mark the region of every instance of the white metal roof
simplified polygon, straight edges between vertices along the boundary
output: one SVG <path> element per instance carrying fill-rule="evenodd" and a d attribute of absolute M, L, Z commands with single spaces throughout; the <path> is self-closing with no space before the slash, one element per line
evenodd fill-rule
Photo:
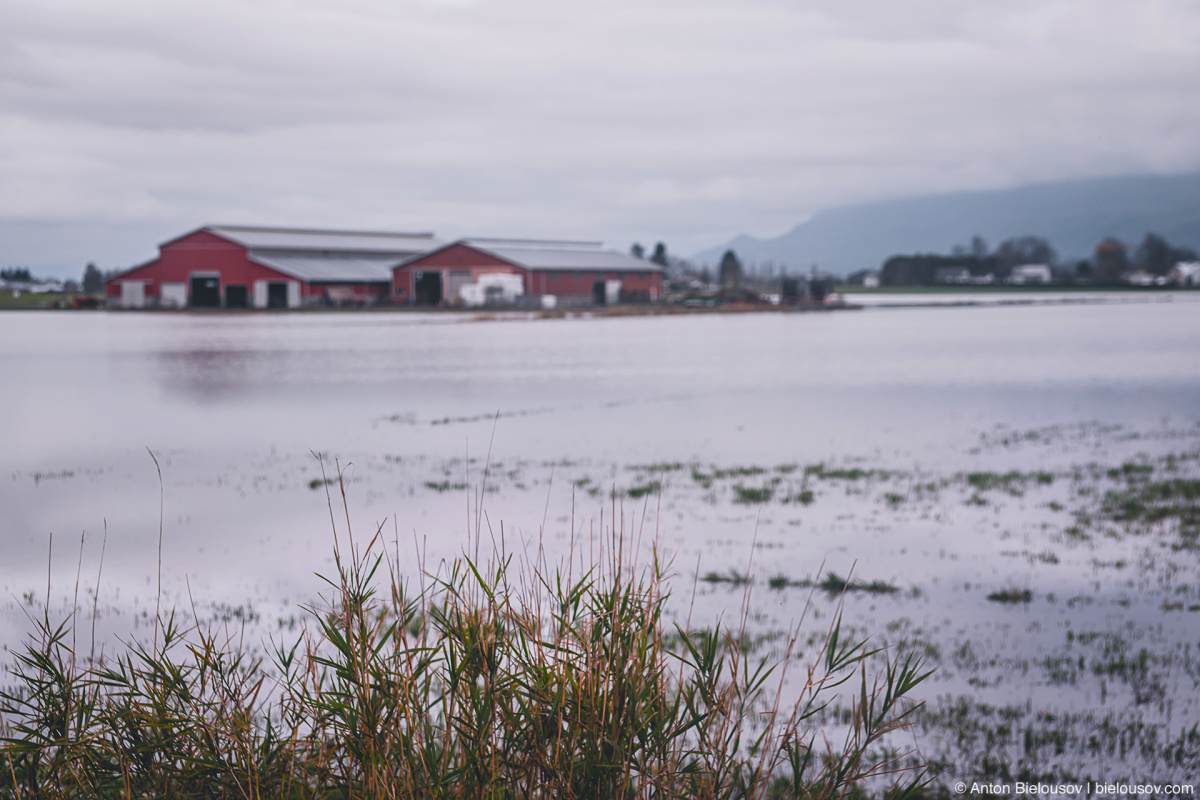
<path fill-rule="evenodd" d="M 407 233 L 302 229 L 248 226 L 210 225 L 205 230 L 254 250 L 271 250 L 370 253 L 386 253 L 403 257 L 433 249 L 442 243 L 435 240 L 432 233 Z"/>
<path fill-rule="evenodd" d="M 653 262 L 642 260 L 605 247 L 599 242 L 547 241 L 473 238 L 462 240 L 463 244 L 533 270 L 593 270 L 616 271 L 644 271 L 659 272 L 662 268 Z"/>
<path fill-rule="evenodd" d="M 392 270 L 402 259 L 395 255 L 381 254 L 343 255 L 339 254 L 325 255 L 306 253 L 260 251 L 252 250 L 249 257 L 254 261 L 308 282 L 391 282 Z"/>

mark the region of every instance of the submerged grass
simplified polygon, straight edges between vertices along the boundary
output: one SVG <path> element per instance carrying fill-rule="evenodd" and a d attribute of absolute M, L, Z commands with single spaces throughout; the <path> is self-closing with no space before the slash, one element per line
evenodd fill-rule
<path fill-rule="evenodd" d="M 845 480 L 859 480 L 873 476 L 876 473 L 872 470 L 864 470 L 860 468 L 830 468 L 822 463 L 820 464 L 810 465 L 805 468 L 805 475 L 826 479 Z"/>
<path fill-rule="evenodd" d="M 452 491 L 459 491 L 467 489 L 467 484 L 459 482 L 452 482 L 450 480 L 436 481 L 425 481 L 424 486 L 429 489 L 436 492 L 441 493 Z"/>
<path fill-rule="evenodd" d="M 1101 511 L 1116 521 L 1144 521 L 1153 523 L 1168 518 L 1176 518 L 1190 527 L 1200 524 L 1200 479 L 1173 478 L 1166 480 L 1146 483 L 1123 490 L 1115 490 L 1105 493 Z"/>
<path fill-rule="evenodd" d="M 798 503 L 802 505 L 809 505 L 814 502 L 815 496 L 812 490 L 805 488 L 787 496 L 783 500 L 784 504 L 791 503 Z"/>
<path fill-rule="evenodd" d="M 1028 603 L 1032 601 L 1032 592 L 1026 589 L 1011 588 L 989 593 L 986 598 L 990 601 L 1008 604 L 1023 603 Z"/>
<path fill-rule="evenodd" d="M 152 644 L 131 642 L 115 656 L 83 656 L 73 649 L 75 616 L 56 623 L 46 608 L 11 671 L 12 685 L 0 691 L 0 798 L 159 797 L 256 798 L 831 798 L 885 789 L 895 798 L 921 790 L 924 770 L 903 766 L 892 735 L 908 726 L 915 708 L 907 695 L 929 675 L 916 655 L 884 655 L 843 634 L 837 615 L 813 663 L 792 683 L 800 686 L 794 706 L 780 706 L 779 692 L 795 659 L 793 634 L 777 662 L 750 659 L 741 645 L 746 628 L 691 631 L 664 622 L 667 567 L 654 549 L 647 566 L 627 563 L 630 546 L 618 531 L 609 532 L 607 554 L 589 566 L 558 568 L 501 554 L 486 562 L 463 556 L 413 585 L 403 582 L 378 529 L 365 547 L 336 541 L 328 594 L 309 608 L 306 632 L 291 644 L 273 642 L 267 659 L 244 648 L 237 634 L 221 637 L 202 625 L 184 628 L 172 611 L 157 615 Z M 818 715 L 845 685 L 852 710 L 850 725 L 823 730 Z M 884 658 L 879 676 L 868 674 L 876 657 Z"/>
<path fill-rule="evenodd" d="M 749 487 L 739 483 L 734 485 L 733 489 L 734 493 L 734 502 L 740 504 L 745 504 L 750 505 L 768 502 L 772 498 L 774 491 L 773 487 L 769 485 L 761 487 Z"/>
<path fill-rule="evenodd" d="M 649 495 L 661 493 L 662 488 L 662 484 L 661 480 L 654 480 L 641 485 L 631 487 L 626 490 L 626 495 L 633 499 L 637 499 Z"/>
<path fill-rule="evenodd" d="M 750 576 L 732 569 L 729 573 L 709 572 L 701 579 L 705 582 L 712 584 L 726 584 L 732 586 L 739 587 L 750 583 Z"/>
<path fill-rule="evenodd" d="M 768 582 L 769 588 L 779 590 L 793 587 L 798 588 L 818 588 L 829 594 L 835 595 L 850 592 L 863 592 L 873 594 L 891 594 L 899 591 L 898 587 L 884 581 L 877 580 L 868 582 L 856 581 L 845 578 L 830 570 L 820 582 L 815 582 L 807 579 L 798 581 L 794 581 L 783 575 L 773 576 Z"/>

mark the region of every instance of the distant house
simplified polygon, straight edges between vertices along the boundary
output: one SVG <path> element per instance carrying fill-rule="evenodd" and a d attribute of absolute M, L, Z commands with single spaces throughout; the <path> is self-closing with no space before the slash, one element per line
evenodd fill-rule
<path fill-rule="evenodd" d="M 0 279 L 0 289 L 17 293 L 60 293 L 64 291 L 63 283 L 51 280 L 29 281 L 11 281 Z"/>
<path fill-rule="evenodd" d="M 498 276 L 514 276 L 520 281 L 521 295 L 541 307 L 543 298 L 554 297 L 556 303 L 570 305 L 655 301 L 662 295 L 662 266 L 604 247 L 597 242 L 549 241 L 475 238 L 460 240 L 404 261 L 392 270 L 392 297 L 395 302 L 426 306 L 447 305 L 476 305 L 489 291 L 476 288 L 479 283 L 490 287 L 493 297 L 516 298 L 517 281 Z"/>
<path fill-rule="evenodd" d="M 370 304 L 388 299 L 393 266 L 416 254 L 428 251 L 441 244 L 429 234 L 208 225 L 160 245 L 158 257 L 108 279 L 105 285 L 106 302 L 112 307 L 289 308 L 319 304 Z"/>
<path fill-rule="evenodd" d="M 1053 283 L 1053 274 L 1050 266 L 1043 264 L 1025 264 L 1012 267 L 1009 277 L 1009 283 L 1016 285 L 1047 285 Z"/>
<path fill-rule="evenodd" d="M 859 285 L 869 289 L 879 287 L 881 282 L 879 272 L 865 269 L 848 274 L 845 280 L 846 285 Z"/>
<path fill-rule="evenodd" d="M 967 266 L 949 266 L 947 267 L 938 267 L 934 275 L 934 282 L 938 284 L 963 284 L 968 283 L 971 279 L 971 273 Z"/>
<path fill-rule="evenodd" d="M 1169 276 L 1174 284 L 1180 287 L 1195 288 L 1200 287 L 1200 262 L 1180 262 L 1175 265 Z"/>

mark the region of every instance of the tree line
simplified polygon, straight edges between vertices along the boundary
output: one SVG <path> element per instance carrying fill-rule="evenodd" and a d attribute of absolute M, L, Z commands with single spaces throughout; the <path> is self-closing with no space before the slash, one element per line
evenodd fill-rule
<path fill-rule="evenodd" d="M 635 242 L 629 250 L 633 257 L 652 262 L 663 267 L 665 277 L 675 288 L 698 290 L 718 289 L 723 292 L 736 292 L 752 290 L 778 289 L 780 280 L 786 277 L 786 270 L 782 268 L 776 276 L 774 263 L 767 264 L 767 269 L 760 271 L 755 264 L 747 268 L 733 250 L 725 250 L 714 273 L 708 264 L 697 266 L 687 260 L 669 254 L 663 241 L 656 244 L 651 255 L 647 259 L 645 247 Z"/>
<path fill-rule="evenodd" d="M 81 292 L 91 294 L 100 294 L 103 290 L 105 280 L 121 270 L 103 272 L 93 263 L 87 263 L 79 282 L 69 279 L 63 282 L 63 292 Z M 10 267 L 0 269 L 0 280 L 10 283 L 45 283 L 45 279 L 35 277 L 27 267 Z"/>
<path fill-rule="evenodd" d="M 1008 282 L 1016 267 L 1024 265 L 1043 265 L 1049 268 L 1055 283 L 1112 285 L 1130 282 L 1131 276 L 1140 273 L 1148 280 L 1166 277 L 1178 263 L 1196 261 L 1198 256 L 1193 249 L 1173 245 L 1160 235 L 1149 232 L 1131 254 L 1126 244 L 1114 237 L 1105 238 L 1096 247 L 1090 259 L 1062 263 L 1048 240 L 1037 236 L 1022 236 L 1005 240 L 993 251 L 980 236 L 973 237 L 969 246 L 958 245 L 948 254 L 927 254 L 893 255 L 885 261 L 879 272 L 880 284 L 886 286 L 925 286 L 948 282 L 947 274 L 969 275 L 964 283 Z M 850 283 L 861 283 L 868 272 L 864 270 L 849 276 Z"/>

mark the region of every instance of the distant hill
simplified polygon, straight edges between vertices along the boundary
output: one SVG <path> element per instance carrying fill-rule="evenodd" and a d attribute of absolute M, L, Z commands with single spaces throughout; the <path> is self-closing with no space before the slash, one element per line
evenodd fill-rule
<path fill-rule="evenodd" d="M 694 263 L 716 265 L 724 251 L 732 248 L 744 263 L 772 261 L 799 272 L 817 264 L 824 271 L 844 275 L 863 269 L 878 269 L 891 254 L 948 253 L 956 244 L 967 245 L 977 233 L 994 249 L 1001 241 L 1015 236 L 1034 235 L 1048 239 L 1062 261 L 1088 257 L 1103 238 L 1114 235 L 1133 249 L 1148 232 L 1158 233 L 1174 245 L 1200 250 L 1200 174 L 1168 177 L 1152 176 L 1118 177 L 1026 186 L 1012 189 L 898 199 L 825 210 L 777 238 L 761 239 L 742 234 L 725 245 L 696 253 Z"/>

